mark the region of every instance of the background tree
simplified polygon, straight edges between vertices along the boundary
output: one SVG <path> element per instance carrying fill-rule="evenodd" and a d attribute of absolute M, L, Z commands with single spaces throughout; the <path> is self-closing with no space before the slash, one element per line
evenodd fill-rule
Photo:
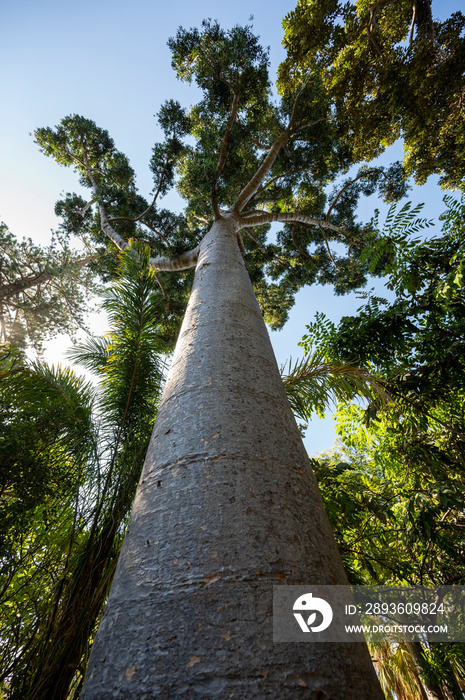
<path fill-rule="evenodd" d="M 70 332 L 84 324 L 84 311 L 91 295 L 97 292 L 93 255 L 84 255 L 72 250 L 65 236 L 54 237 L 50 246 L 41 247 L 28 240 L 18 241 L 4 224 L 0 224 L 0 343 L 13 345 L 17 349 L 25 347 L 28 342 L 40 350 L 43 340 L 51 337 L 58 332 Z"/>
<path fill-rule="evenodd" d="M 54 369 L 40 363 L 28 366 L 11 351 L 4 357 L 0 382 L 2 421 L 0 456 L 3 484 L 1 499 L 1 603 L 5 612 L 0 637 L 2 677 L 11 698 L 61 698 L 78 696 L 92 636 L 111 582 L 124 528 L 147 447 L 160 389 L 162 364 L 158 350 L 165 346 L 156 323 L 164 302 L 153 272 L 147 267 L 148 251 L 140 244 L 121 256 L 118 281 L 109 288 L 104 305 L 112 328 L 104 339 L 91 339 L 72 354 L 100 378 L 98 391 L 67 369 Z"/>
<path fill-rule="evenodd" d="M 388 289 L 395 293 L 393 302 L 371 295 L 357 315 L 343 318 L 337 327 L 321 316 L 310 327 L 302 343 L 307 353 L 316 350 L 323 359 L 369 368 L 394 400 L 383 404 L 371 399 L 366 408 L 342 403 L 337 411 L 339 436 L 342 442 L 335 454 L 318 457 L 314 467 L 350 581 L 359 584 L 434 585 L 463 585 L 464 436 L 463 407 L 463 288 L 461 271 L 463 255 L 463 204 L 448 197 L 441 234 L 425 238 L 417 235 L 431 222 L 418 219 L 419 210 L 406 205 L 399 211 L 391 210 L 382 231 L 373 237 L 371 265 L 382 266 Z M 409 654 L 417 676 L 428 697 L 446 698 L 463 696 L 456 677 L 464 679 L 463 648 L 461 644 L 432 644 L 427 648 L 409 644 L 399 652 L 404 660 Z M 294 405 L 304 419 L 319 405 L 297 377 L 293 388 L 299 399 Z M 395 650 L 381 652 L 386 670 L 385 681 L 393 691 L 392 679 L 402 675 Z"/>
<path fill-rule="evenodd" d="M 457 558 L 448 557 L 448 552 L 461 546 L 457 534 L 460 530 L 460 505 L 447 523 L 437 497 L 437 484 L 418 468 L 414 478 L 405 473 L 405 466 L 400 459 L 394 461 L 392 449 L 392 424 L 389 419 L 369 430 L 363 425 L 361 411 L 344 409 L 338 411 L 340 441 L 334 450 L 315 457 L 312 462 L 325 504 L 350 581 L 355 585 L 421 585 L 432 586 L 454 584 L 464 570 Z M 461 643 L 386 643 L 370 645 L 385 695 L 392 698 L 392 693 L 409 698 L 461 698 L 460 681 L 464 680 L 464 649 Z M 436 522 L 436 532 L 422 530 L 426 518 Z"/>
<path fill-rule="evenodd" d="M 450 188 L 463 188 L 464 154 L 464 116 L 463 97 L 465 86 L 464 66 L 465 56 L 465 16 L 460 12 L 455 12 L 442 23 L 434 19 L 434 8 L 431 0 L 384 0 L 372 3 L 361 1 L 342 3 L 337 0 L 298 1 L 296 8 L 284 19 L 285 41 L 288 57 L 280 68 L 280 84 L 283 90 L 293 83 L 301 84 L 307 75 L 319 71 L 329 99 L 334 106 L 341 137 L 350 145 L 355 161 L 371 160 L 399 138 L 403 138 L 405 151 L 404 164 L 406 172 L 414 176 L 417 183 L 424 183 L 429 174 L 439 174 L 442 186 Z"/>

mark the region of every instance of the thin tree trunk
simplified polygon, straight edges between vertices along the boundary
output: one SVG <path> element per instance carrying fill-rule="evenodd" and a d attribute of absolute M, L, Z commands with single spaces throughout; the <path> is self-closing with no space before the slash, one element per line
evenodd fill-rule
<path fill-rule="evenodd" d="M 430 662 L 424 653 L 423 647 L 421 642 L 407 642 L 407 647 L 413 659 L 427 694 L 428 700 L 462 700 L 463 694 L 453 669 L 449 661 L 445 656 L 441 643 L 430 643 L 430 651 L 433 656 L 433 662 Z M 441 681 L 434 682 L 431 672 L 433 664 L 439 667 L 441 674 Z"/>
<path fill-rule="evenodd" d="M 416 641 L 408 641 L 406 644 L 418 671 L 427 696 L 429 700 L 447 700 L 447 699 L 439 685 L 427 678 L 427 671 L 430 670 L 430 665 L 424 655 L 423 647 L 421 643 Z"/>
<path fill-rule="evenodd" d="M 235 220 L 228 217 L 216 222 L 201 244 L 194 285 L 163 396 L 109 599 L 91 655 L 81 700 L 176 698 L 285 698 L 298 696 L 318 700 L 380 700 L 384 699 L 365 644 L 272 643 L 272 594 L 274 584 L 346 584 L 346 578 L 297 426 L 287 401 L 269 339 L 237 244 Z"/>
<path fill-rule="evenodd" d="M 71 583 L 81 583 L 78 593 L 71 598 L 67 593 L 60 602 L 58 614 L 46 647 L 41 653 L 39 658 L 32 658 L 29 667 L 34 667 L 36 672 L 32 678 L 24 679 L 24 685 L 20 693 L 21 700 L 66 700 L 70 686 L 85 652 L 107 594 L 116 562 L 110 558 L 116 527 L 111 526 L 110 531 L 104 532 L 97 538 L 92 551 L 93 558 L 86 561 L 77 581 Z"/>

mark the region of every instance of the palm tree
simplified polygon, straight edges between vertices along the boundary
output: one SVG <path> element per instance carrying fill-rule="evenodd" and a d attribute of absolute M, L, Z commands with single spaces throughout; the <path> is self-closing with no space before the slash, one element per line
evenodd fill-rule
<path fill-rule="evenodd" d="M 5 581 L 1 591 L 2 602 L 8 613 L 1 633 L 2 679 L 9 688 L 9 697 L 26 699 L 78 697 L 91 640 L 111 582 L 124 528 L 153 424 L 163 374 L 157 318 L 160 314 L 160 292 L 147 262 L 149 253 L 143 245 L 135 245 L 136 249 L 122 254 L 118 279 L 107 293 L 104 304 L 112 330 L 104 339 L 91 339 L 73 351 L 72 356 L 93 371 L 100 380 L 98 391 L 67 368 L 49 368 L 40 362 L 28 367 L 11 353 L 5 357 L 0 382 L 1 407 L 6 415 L 2 458 L 3 486 L 1 507 L 10 515 L 3 522 L 1 561 Z"/>

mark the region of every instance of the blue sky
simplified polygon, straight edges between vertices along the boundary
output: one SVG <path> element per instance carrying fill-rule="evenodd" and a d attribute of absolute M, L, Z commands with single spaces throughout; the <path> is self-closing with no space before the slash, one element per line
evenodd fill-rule
<path fill-rule="evenodd" d="M 160 137 L 154 116 L 164 99 L 173 98 L 187 106 L 196 100 L 195 89 L 179 82 L 171 69 L 167 39 L 174 35 L 178 26 L 198 26 L 205 17 L 217 18 L 224 27 L 247 23 L 252 14 L 254 28 L 265 46 L 270 46 L 271 76 L 285 55 L 281 45 L 283 34 L 281 20 L 295 5 L 295 0 L 280 1 L 258 0 L 220 3 L 209 0 L 175 0 L 168 2 L 141 0 L 83 0 L 79 3 L 51 0 L 37 2 L 16 0 L 2 8 L 2 39 L 0 47 L 0 82 L 4 102 L 0 114 L 0 217 L 18 237 L 26 236 L 44 244 L 50 242 L 50 230 L 58 226 L 52 209 L 61 191 L 78 191 L 76 176 L 39 153 L 31 135 L 36 127 L 56 125 L 66 114 L 79 113 L 108 130 L 119 149 L 127 154 L 136 172 L 140 191 L 148 197 L 152 187 L 148 164 L 153 143 Z M 323 311 L 334 320 L 360 306 L 354 295 L 335 297 L 330 287 L 314 287 L 300 292 L 289 322 L 282 331 L 270 334 L 279 364 L 299 355 L 297 344 L 316 311 Z M 443 194 L 433 180 L 409 194 L 413 202 L 427 202 L 426 215 L 432 218 L 441 212 Z M 328 420 L 311 422 L 306 442 L 309 453 L 331 447 L 334 434 Z M 462 7 L 462 3 L 447 0 L 434 3 L 435 12 L 443 17 Z M 372 198 L 364 204 L 363 216 L 369 216 L 378 203 Z M 51 348 L 59 353 L 69 341 L 54 341 Z M 401 149 L 394 146 L 394 159 L 401 156 Z"/>

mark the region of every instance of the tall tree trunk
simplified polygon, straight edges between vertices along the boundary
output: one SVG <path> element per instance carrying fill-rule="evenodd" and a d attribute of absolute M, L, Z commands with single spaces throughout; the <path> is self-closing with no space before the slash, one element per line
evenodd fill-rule
<path fill-rule="evenodd" d="M 109 599 L 91 655 L 81 700 L 119 698 L 288 698 L 301 691 L 303 697 L 322 700 L 382 700 L 383 696 L 365 644 L 272 643 L 272 591 L 275 584 L 345 584 L 346 578 L 297 426 L 286 398 L 268 335 L 237 244 L 235 220 L 229 216 L 216 222 L 201 244 L 193 290 L 176 348 Z"/>

